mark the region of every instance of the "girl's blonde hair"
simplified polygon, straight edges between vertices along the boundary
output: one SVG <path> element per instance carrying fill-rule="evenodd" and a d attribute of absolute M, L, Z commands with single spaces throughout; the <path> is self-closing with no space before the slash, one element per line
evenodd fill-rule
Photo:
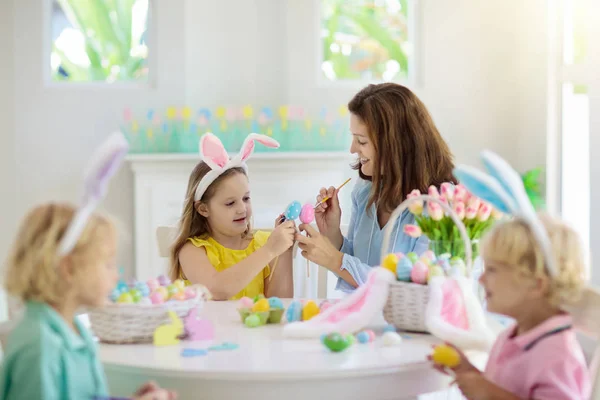
<path fill-rule="evenodd" d="M 5 287 L 8 293 L 22 301 L 32 300 L 54 304 L 58 304 L 67 292 L 71 289 L 60 275 L 58 266 L 61 259 L 58 255 L 59 244 L 75 214 L 76 208 L 70 205 L 49 203 L 36 207 L 27 214 L 21 224 L 8 260 L 5 278 Z M 90 260 L 98 255 L 98 244 L 115 233 L 114 225 L 108 218 L 93 214 L 88 221 L 74 248 L 67 256 L 72 258 L 80 273 L 85 272 L 85 266 L 90 264 Z"/>
<path fill-rule="evenodd" d="M 498 224 L 490 233 L 483 238 L 481 245 L 483 258 L 515 267 L 515 272 L 523 276 L 533 278 L 544 276 L 549 278 L 550 285 L 548 296 L 550 303 L 555 306 L 561 306 L 571 304 L 577 301 L 586 282 L 588 273 L 585 262 L 585 256 L 581 239 L 575 230 L 559 219 L 553 218 L 545 214 L 538 214 L 539 218 L 546 230 L 549 238 L 554 259 L 559 271 L 558 276 L 554 277 L 549 275 L 545 266 L 544 257 L 541 248 L 527 223 L 519 219 L 514 219 L 507 222 Z"/>
<path fill-rule="evenodd" d="M 197 206 L 202 203 L 206 204 L 214 195 L 220 183 L 226 178 L 234 174 L 239 173 L 247 176 L 246 171 L 241 167 L 232 168 L 226 171 L 222 174 L 207 188 L 200 201 L 196 202 L 194 200 L 195 191 L 200 181 L 211 169 L 205 162 L 202 161 L 196 165 L 189 178 L 182 214 L 179 222 L 178 233 L 171 250 L 169 275 L 171 280 L 175 280 L 181 278 L 181 266 L 179 260 L 179 253 L 190 237 L 206 237 L 211 235 L 210 227 L 207 218 L 201 215 L 197 210 Z M 248 220 L 248 225 L 243 237 L 250 237 L 251 233 L 251 224 Z"/>

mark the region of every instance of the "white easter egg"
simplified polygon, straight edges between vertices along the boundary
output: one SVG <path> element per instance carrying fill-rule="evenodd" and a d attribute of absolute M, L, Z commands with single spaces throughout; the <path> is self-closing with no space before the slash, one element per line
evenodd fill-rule
<path fill-rule="evenodd" d="M 402 343 L 402 338 L 397 332 L 389 331 L 383 334 L 381 338 L 383 346 L 396 346 Z"/>

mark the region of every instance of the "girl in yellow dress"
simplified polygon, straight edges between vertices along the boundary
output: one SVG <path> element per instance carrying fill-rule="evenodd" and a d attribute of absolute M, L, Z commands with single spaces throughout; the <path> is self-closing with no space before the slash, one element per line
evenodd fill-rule
<path fill-rule="evenodd" d="M 251 223 L 252 209 L 247 172 L 246 161 L 252 153 L 255 141 L 269 147 L 279 147 L 278 143 L 267 135 L 249 134 L 239 154 L 231 160 L 217 137 L 209 133 L 200 138 L 200 149 L 203 160 L 194 168 L 189 179 L 186 197 L 177 237 L 171 251 L 170 279 L 185 279 L 187 284 L 202 284 L 208 288 L 214 300 L 238 299 L 244 296 L 253 297 L 262 294 L 268 297 L 274 296 L 286 298 L 293 297 L 292 249 L 296 229 L 293 221 L 281 222 L 278 216 L 273 232 L 258 231 L 252 232 Z M 275 262 L 278 262 L 277 273 L 269 278 Z"/>

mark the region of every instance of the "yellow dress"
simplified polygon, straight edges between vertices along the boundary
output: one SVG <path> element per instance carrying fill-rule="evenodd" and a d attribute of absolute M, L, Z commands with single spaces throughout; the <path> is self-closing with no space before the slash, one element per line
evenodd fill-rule
<path fill-rule="evenodd" d="M 265 245 L 270 234 L 269 232 L 261 231 L 255 231 L 252 239 L 246 249 L 238 250 L 226 248 L 211 237 L 203 239 L 199 237 L 193 237 L 188 239 L 193 245 L 199 248 L 204 247 L 206 251 L 208 258 L 213 266 L 217 271 L 222 271 L 240 262 L 261 247 Z M 246 296 L 252 298 L 260 294 L 264 294 L 264 279 L 268 277 L 270 273 L 270 268 L 267 264 L 252 280 L 244 289 L 229 300 L 236 300 Z M 191 283 L 186 280 L 186 285 Z M 182 276 L 183 280 L 186 277 Z"/>

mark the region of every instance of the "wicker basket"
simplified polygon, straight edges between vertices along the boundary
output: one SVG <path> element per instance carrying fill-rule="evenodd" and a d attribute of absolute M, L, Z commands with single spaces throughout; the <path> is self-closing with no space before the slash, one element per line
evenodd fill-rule
<path fill-rule="evenodd" d="M 399 329 L 417 332 L 428 332 L 425 321 L 426 308 L 429 298 L 429 286 L 408 282 L 396 281 L 390 284 L 388 298 L 383 310 L 385 321 Z M 407 199 L 396 208 L 390 217 L 385 229 L 381 255 L 382 261 L 388 253 L 392 231 L 396 221 L 413 201 L 432 201 L 438 203 L 442 208 L 454 221 L 465 244 L 465 260 L 467 277 L 471 276 L 472 266 L 472 252 L 471 243 L 463 223 L 448 205 L 437 198 L 425 194 Z"/>
<path fill-rule="evenodd" d="M 88 314 L 92 330 L 101 342 L 117 344 L 147 343 L 153 341 L 153 333 L 158 326 L 172 323 L 167 312 L 173 310 L 180 318 L 184 318 L 192 308 L 201 306 L 206 298 L 199 292 L 196 297 L 185 301 L 169 301 L 163 304 L 151 305 L 127 304 L 111 304 L 101 308 L 89 310 Z"/>

